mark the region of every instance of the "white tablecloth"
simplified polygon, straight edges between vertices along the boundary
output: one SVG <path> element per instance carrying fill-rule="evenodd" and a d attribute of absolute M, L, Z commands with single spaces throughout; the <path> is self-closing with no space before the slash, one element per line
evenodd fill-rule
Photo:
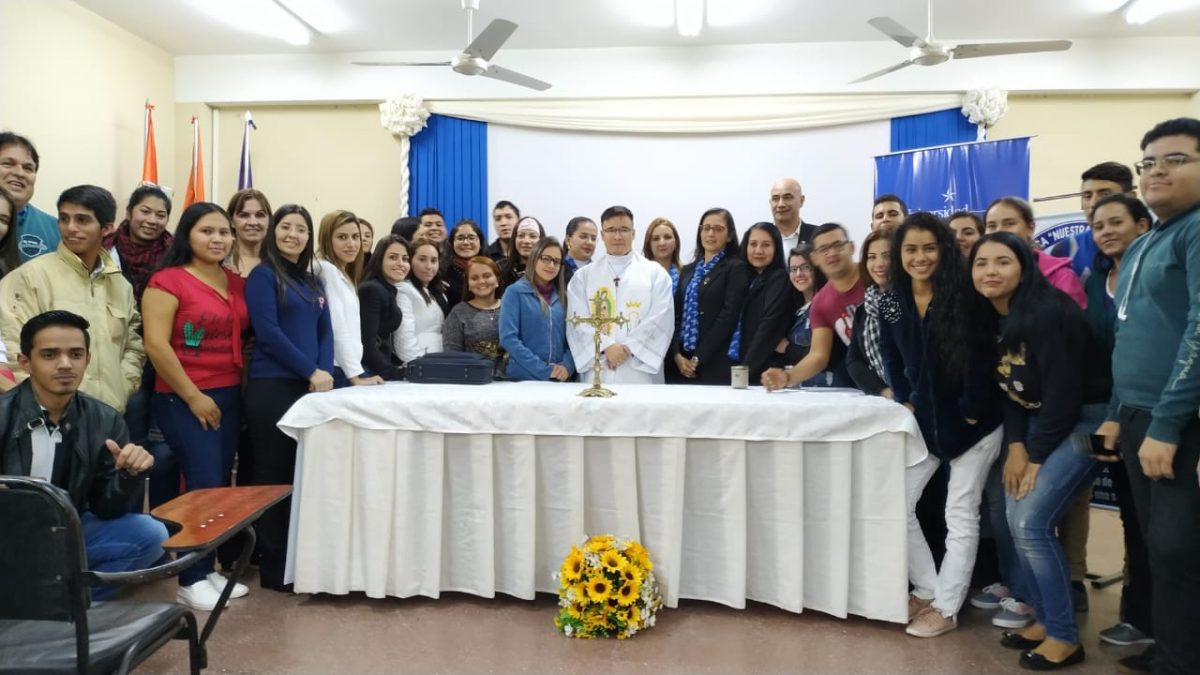
<path fill-rule="evenodd" d="M 925 450 L 912 416 L 898 404 L 852 392 L 733 390 L 717 386 L 622 385 L 613 400 L 574 397 L 582 384 L 501 383 L 480 387 L 400 383 L 310 395 L 296 403 L 279 425 L 299 441 L 287 574 L 298 592 L 363 592 L 372 597 L 438 596 L 441 591 L 462 591 L 490 598 L 499 592 L 523 598 L 558 590 L 553 576 L 570 546 L 588 534 L 609 533 L 638 539 L 651 551 L 669 608 L 683 598 L 710 600 L 741 608 L 749 598 L 798 612 L 805 608 L 899 622 L 907 621 L 907 591 L 904 468 L 924 458 Z"/>

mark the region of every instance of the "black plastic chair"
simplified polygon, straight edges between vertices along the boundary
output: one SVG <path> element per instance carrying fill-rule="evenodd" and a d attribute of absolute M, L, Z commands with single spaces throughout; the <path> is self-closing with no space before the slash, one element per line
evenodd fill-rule
<path fill-rule="evenodd" d="M 46 673 L 126 673 L 172 639 L 188 640 L 191 673 L 199 673 L 206 665 L 205 650 L 198 637 L 196 618 L 188 608 L 172 603 L 148 603 L 128 601 L 90 602 L 90 587 L 93 582 L 137 583 L 170 577 L 197 561 L 209 551 L 198 551 L 152 569 L 126 573 L 96 573 L 87 570 L 83 530 L 78 514 L 65 492 L 45 482 L 21 477 L 0 476 L 0 672 Z"/>

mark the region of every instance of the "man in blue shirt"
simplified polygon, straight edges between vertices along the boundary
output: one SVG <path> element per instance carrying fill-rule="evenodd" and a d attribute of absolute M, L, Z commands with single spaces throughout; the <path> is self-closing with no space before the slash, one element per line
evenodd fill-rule
<path fill-rule="evenodd" d="M 33 144 L 26 138 L 12 132 L 0 132 L 0 182 L 13 197 L 17 207 L 16 222 L 16 233 L 19 256 L 22 263 L 56 249 L 60 241 L 60 234 L 56 217 L 37 208 L 30 203 L 33 196 L 40 163 L 40 158 Z"/>
<path fill-rule="evenodd" d="M 1142 140 L 1143 159 L 1135 165 L 1140 177 L 1139 191 L 1158 219 L 1151 230 L 1137 239 L 1125 253 L 1114 298 L 1117 305 L 1116 339 L 1113 355 L 1113 398 L 1107 421 L 1098 432 L 1106 437 L 1106 447 L 1118 447 L 1124 460 L 1149 553 L 1152 584 L 1151 618 L 1157 644 L 1152 663 L 1155 673 L 1200 673 L 1200 534 L 1200 486 L 1197 482 L 1197 465 L 1200 460 L 1200 422 L 1195 414 L 1200 406 L 1200 119 L 1180 118 L 1158 124 Z"/>

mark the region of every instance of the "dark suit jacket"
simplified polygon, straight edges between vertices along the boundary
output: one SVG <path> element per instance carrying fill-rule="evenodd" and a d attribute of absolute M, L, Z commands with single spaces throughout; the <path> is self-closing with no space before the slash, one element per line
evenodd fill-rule
<path fill-rule="evenodd" d="M 377 375 L 386 380 L 403 380 L 403 371 L 394 360 L 392 334 L 402 323 L 402 315 L 396 300 L 397 289 L 382 279 L 369 279 L 359 284 L 358 291 L 360 306 L 360 327 L 363 346 L 363 365 L 370 374 Z"/>
<path fill-rule="evenodd" d="M 698 300 L 699 333 L 695 350 L 689 353 L 682 349 L 681 338 L 682 319 L 687 287 L 695 272 L 696 262 L 686 265 L 681 272 L 675 303 L 675 332 L 669 353 L 672 361 L 675 354 L 698 358 L 699 364 L 696 379 L 680 378 L 683 383 L 730 384 L 730 361 L 727 353 L 748 288 L 748 267 L 742 259 L 726 257 L 716 264 L 701 283 Z"/>
<path fill-rule="evenodd" d="M 779 363 L 775 350 L 779 342 L 787 337 L 793 318 L 790 283 L 787 272 L 781 268 L 770 268 L 760 274 L 757 282 L 749 289 L 744 301 L 742 313 L 741 354 L 740 362 L 749 369 L 750 382 L 758 383 L 764 370 Z M 752 270 L 748 273 L 752 281 L 755 275 Z"/>
<path fill-rule="evenodd" d="M 811 243 L 814 234 L 818 227 L 818 226 L 801 221 L 801 224 L 799 230 L 800 234 L 799 241 L 801 243 Z M 790 252 L 786 251 L 784 253 L 786 259 Z"/>

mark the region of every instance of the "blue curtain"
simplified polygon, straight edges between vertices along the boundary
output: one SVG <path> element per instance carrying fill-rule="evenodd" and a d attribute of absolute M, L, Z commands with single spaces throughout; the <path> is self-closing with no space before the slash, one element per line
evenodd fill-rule
<path fill-rule="evenodd" d="M 447 227 L 464 218 L 470 218 L 479 224 L 486 235 L 489 223 L 487 203 L 487 123 L 433 114 L 427 119 L 427 127 L 412 137 L 409 158 L 410 182 L 409 196 L 410 214 L 414 216 L 423 208 L 432 207 L 439 209 L 445 217 Z"/>
<path fill-rule="evenodd" d="M 891 119 L 891 151 L 896 152 L 973 141 L 977 138 L 977 127 L 969 122 L 958 108 L 947 110 L 895 118 Z"/>

